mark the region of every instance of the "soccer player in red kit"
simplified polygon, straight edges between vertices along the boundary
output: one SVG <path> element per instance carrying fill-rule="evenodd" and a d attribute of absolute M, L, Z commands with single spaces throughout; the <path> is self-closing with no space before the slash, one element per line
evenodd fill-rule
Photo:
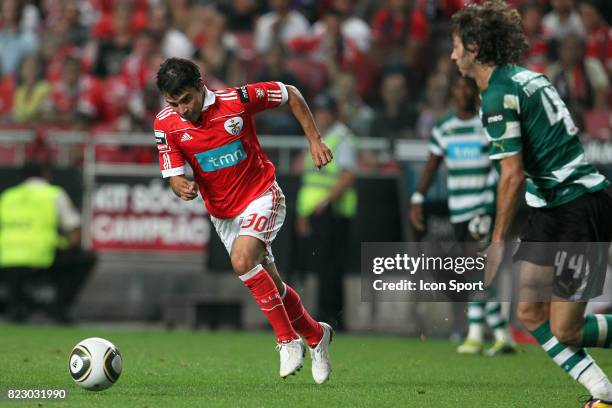
<path fill-rule="evenodd" d="M 173 192 L 183 200 L 191 200 L 201 193 L 214 226 L 230 255 L 232 266 L 268 319 L 277 337 L 280 356 L 280 376 L 284 378 L 297 372 L 302 366 L 305 347 L 299 335 L 307 341 L 312 359 L 312 374 L 316 383 L 323 384 L 329 377 L 331 367 L 328 348 L 334 333 L 328 324 L 315 321 L 303 306 L 299 296 L 293 289 L 282 281 L 275 265 L 271 245 L 284 220 L 286 212 L 285 198 L 275 179 L 275 167 L 263 151 L 256 136 L 253 115 L 264 110 L 288 104 L 292 113 L 300 123 L 308 140 L 313 161 L 319 167 L 328 164 L 332 159 L 332 153 L 322 140 L 309 108 L 298 89 L 279 82 L 263 82 L 213 92 L 206 87 L 197 66 L 189 60 L 170 58 L 161 65 L 157 74 L 157 86 L 168 104 L 155 118 L 154 129 L 162 175 L 168 179 Z M 186 162 L 193 169 L 194 181 L 189 180 L 183 175 Z"/>

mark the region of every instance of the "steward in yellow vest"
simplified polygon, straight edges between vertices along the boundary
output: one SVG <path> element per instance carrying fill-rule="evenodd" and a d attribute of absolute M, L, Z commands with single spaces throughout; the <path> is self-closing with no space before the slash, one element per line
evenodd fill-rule
<path fill-rule="evenodd" d="M 92 253 L 80 250 L 80 217 L 66 193 L 61 187 L 50 184 L 46 179 L 49 175 L 48 169 L 40 163 L 30 163 L 25 168 L 26 180 L 18 185 L 4 190 L 0 196 L 0 273 L 9 286 L 9 317 L 15 321 L 22 321 L 26 319 L 32 304 L 26 289 L 26 284 L 49 282 L 55 287 L 55 299 L 48 311 L 59 323 L 68 321 L 67 311 L 96 261 Z"/>
<path fill-rule="evenodd" d="M 48 268 L 53 264 L 59 240 L 58 212 L 56 202 L 61 191 L 59 187 L 44 183 L 35 183 L 27 182 L 5 190 L 0 197 L 0 267 L 5 268 L 15 267 Z"/>
<path fill-rule="evenodd" d="M 297 215 L 296 230 L 302 244 L 306 246 L 304 253 L 309 255 L 307 262 L 310 270 L 319 276 L 318 309 L 318 319 L 325 321 L 342 330 L 343 326 L 342 310 L 343 306 L 343 277 L 346 265 L 351 221 L 357 213 L 357 195 L 353 186 L 357 164 L 355 141 L 352 131 L 339 119 L 335 99 L 328 95 L 323 94 L 316 97 L 313 104 L 315 121 L 320 130 L 323 140 L 333 153 L 333 161 L 318 170 L 314 165 L 310 155 L 305 155 L 302 184 L 297 196 Z"/>

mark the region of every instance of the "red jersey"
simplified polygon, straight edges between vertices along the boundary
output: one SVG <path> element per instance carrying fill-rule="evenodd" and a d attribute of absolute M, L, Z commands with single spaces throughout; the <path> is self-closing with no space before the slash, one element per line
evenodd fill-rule
<path fill-rule="evenodd" d="M 612 29 L 607 26 L 602 26 L 592 34 L 588 35 L 586 41 L 586 46 L 585 55 L 588 57 L 598 58 L 605 68 L 608 68 L 612 67 Z"/>
<path fill-rule="evenodd" d="M 262 150 L 256 135 L 253 115 L 263 110 L 280 106 L 287 101 L 288 95 L 284 84 L 277 82 L 263 82 L 214 92 L 206 90 L 201 122 L 197 125 L 193 124 L 174 112 L 171 107 L 164 108 L 157 116 L 154 122 L 154 131 L 159 154 L 160 167 L 164 178 L 184 174 L 184 165 L 186 161 L 193 170 L 195 179 L 210 214 L 217 218 L 232 218 L 238 215 L 255 199 L 265 192 L 275 180 L 275 167 Z"/>

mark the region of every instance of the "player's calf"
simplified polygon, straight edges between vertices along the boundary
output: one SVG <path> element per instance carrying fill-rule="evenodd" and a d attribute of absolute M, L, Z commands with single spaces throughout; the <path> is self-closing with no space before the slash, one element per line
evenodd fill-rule
<path fill-rule="evenodd" d="M 557 339 L 561 343 L 572 346 L 581 347 L 582 345 L 582 328 L 579 326 L 572 325 L 554 324 L 554 322 L 551 322 L 551 332 Z"/>
<path fill-rule="evenodd" d="M 608 348 L 612 347 L 612 315 L 608 314 L 593 314 L 585 317 L 581 341 L 583 347 L 597 347 Z"/>
<path fill-rule="evenodd" d="M 260 264 L 258 265 L 247 273 L 240 276 L 240 278 L 247 287 L 258 304 L 261 310 L 267 317 L 277 337 L 279 343 L 295 340 L 300 338 L 294 330 L 288 317 L 280 295 L 274 283 L 269 275 Z"/>
<path fill-rule="evenodd" d="M 547 304 L 542 302 L 519 302 L 517 309 L 517 318 L 529 331 L 533 331 L 539 327 L 545 322 L 549 320 L 549 308 Z"/>

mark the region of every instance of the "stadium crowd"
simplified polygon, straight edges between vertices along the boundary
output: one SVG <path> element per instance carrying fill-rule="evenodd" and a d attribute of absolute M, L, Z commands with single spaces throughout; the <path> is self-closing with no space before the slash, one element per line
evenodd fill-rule
<path fill-rule="evenodd" d="M 193 58 L 202 68 L 208 88 L 219 89 L 256 81 L 276 80 L 296 85 L 310 101 L 322 91 L 335 94 L 344 119 L 358 136 L 397 138 L 428 138 L 435 119 L 449 108 L 449 79 L 454 69 L 450 60 L 450 16 L 470 0 L 63 0 L 1 0 L 0 21 L 0 122 L 1 128 L 27 127 L 100 131 L 150 131 L 154 116 L 164 104 L 155 87 L 154 74 L 165 57 Z M 612 65 L 612 2 L 603 0 L 510 0 L 521 12 L 531 48 L 524 57 L 525 66 L 548 75 L 587 134 L 600 139 L 612 139 L 610 120 Z M 259 134 L 300 134 L 299 127 L 286 109 L 259 115 Z"/>

